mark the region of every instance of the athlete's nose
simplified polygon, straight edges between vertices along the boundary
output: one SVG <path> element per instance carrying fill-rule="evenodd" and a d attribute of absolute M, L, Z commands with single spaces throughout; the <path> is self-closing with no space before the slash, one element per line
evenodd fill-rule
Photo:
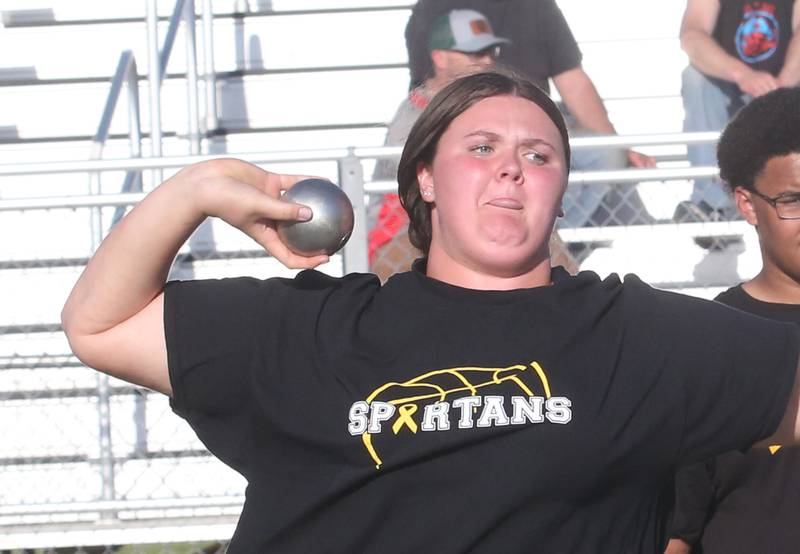
<path fill-rule="evenodd" d="M 498 171 L 498 180 L 510 180 L 517 184 L 521 184 L 524 180 L 524 176 L 520 162 L 516 154 L 514 153 L 506 156 L 501 161 Z"/>

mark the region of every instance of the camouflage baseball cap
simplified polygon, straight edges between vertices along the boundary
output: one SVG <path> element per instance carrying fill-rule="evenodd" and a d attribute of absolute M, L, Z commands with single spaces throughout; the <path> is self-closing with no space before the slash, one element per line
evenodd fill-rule
<path fill-rule="evenodd" d="M 453 50 L 468 53 L 480 52 L 494 46 L 510 43 L 512 41 L 494 35 L 488 19 L 478 11 L 466 9 L 461 9 L 450 11 L 434 20 L 429 37 L 429 50 Z"/>

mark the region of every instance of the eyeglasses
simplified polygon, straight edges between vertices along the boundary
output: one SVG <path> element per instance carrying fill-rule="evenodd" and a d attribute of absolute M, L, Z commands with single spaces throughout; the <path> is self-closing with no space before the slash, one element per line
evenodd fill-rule
<path fill-rule="evenodd" d="M 793 220 L 800 219 L 800 193 L 792 192 L 784 192 L 774 197 L 769 197 L 754 189 L 748 189 L 754 194 L 768 203 L 774 208 L 779 219 L 788 220 Z"/>
<path fill-rule="evenodd" d="M 461 52 L 471 58 L 476 59 L 487 57 L 487 56 L 494 60 L 498 59 L 500 55 L 501 51 L 501 46 L 495 45 L 479 51 L 475 52 Z"/>

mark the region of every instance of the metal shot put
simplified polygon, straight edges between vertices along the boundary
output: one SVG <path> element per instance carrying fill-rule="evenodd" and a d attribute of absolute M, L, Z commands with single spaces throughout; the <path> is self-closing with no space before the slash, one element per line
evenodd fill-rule
<path fill-rule="evenodd" d="M 351 235 L 354 223 L 354 212 L 348 197 L 338 186 L 329 181 L 321 179 L 307 179 L 297 183 L 282 196 L 281 200 L 305 205 L 312 209 L 313 214 L 310 220 L 302 222 L 282 222 L 278 224 L 277 231 L 282 241 L 295 253 L 308 256 L 322 254 L 331 255 L 343 247 Z"/>

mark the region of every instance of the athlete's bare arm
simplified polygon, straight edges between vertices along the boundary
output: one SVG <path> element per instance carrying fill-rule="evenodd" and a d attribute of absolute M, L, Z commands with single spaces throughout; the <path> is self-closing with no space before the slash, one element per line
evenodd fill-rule
<path fill-rule="evenodd" d="M 62 324 L 73 351 L 86 365 L 120 378 L 171 395 L 163 321 L 163 289 L 170 266 L 180 247 L 207 216 L 215 216 L 242 230 L 288 267 L 310 268 L 326 261 L 327 256 L 303 257 L 292 253 L 278 239 L 273 222 L 279 220 L 299 220 L 308 219 L 307 208 L 278 200 L 281 191 L 289 188 L 302 177 L 272 174 L 239 160 L 223 159 L 201 163 L 184 169 L 155 189 L 117 225 L 97 250 L 73 289 L 62 312 Z"/>

